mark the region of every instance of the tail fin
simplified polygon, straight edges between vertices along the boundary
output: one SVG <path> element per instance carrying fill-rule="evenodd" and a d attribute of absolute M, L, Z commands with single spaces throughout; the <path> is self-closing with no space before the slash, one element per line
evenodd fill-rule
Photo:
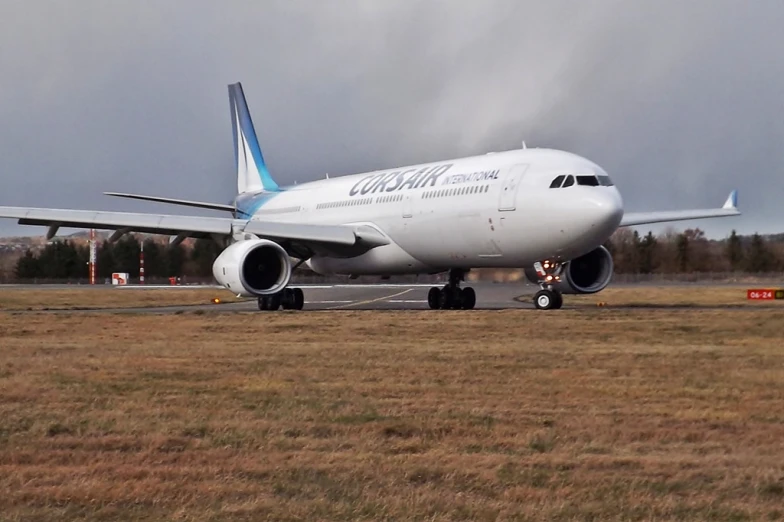
<path fill-rule="evenodd" d="M 237 185 L 238 193 L 255 192 L 263 190 L 270 191 L 279 191 L 279 187 L 270 174 L 264 160 L 245 98 L 241 83 L 228 85 L 235 152 L 235 159 L 237 174 Z"/>

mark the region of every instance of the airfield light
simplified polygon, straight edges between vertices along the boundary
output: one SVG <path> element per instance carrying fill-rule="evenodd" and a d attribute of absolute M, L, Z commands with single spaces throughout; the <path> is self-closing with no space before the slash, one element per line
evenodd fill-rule
<path fill-rule="evenodd" d="M 211 299 L 211 302 L 214 304 L 219 304 L 221 303 L 221 299 L 217 297 L 215 297 Z"/>

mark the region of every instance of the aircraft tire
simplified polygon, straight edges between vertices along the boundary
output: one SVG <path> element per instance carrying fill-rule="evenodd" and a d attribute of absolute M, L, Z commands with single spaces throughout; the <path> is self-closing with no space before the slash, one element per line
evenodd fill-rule
<path fill-rule="evenodd" d="M 440 308 L 440 298 L 441 290 L 437 287 L 433 287 L 429 290 L 427 299 L 429 308 L 435 310 Z"/>
<path fill-rule="evenodd" d="M 439 308 L 443 310 L 447 310 L 452 308 L 452 297 L 450 289 L 447 286 L 439 291 Z"/>
<path fill-rule="evenodd" d="M 281 306 L 282 302 L 282 291 L 274 294 L 267 296 L 268 302 L 267 300 L 268 306 L 267 310 L 274 311 L 278 310 Z"/>
<path fill-rule="evenodd" d="M 466 287 L 460 291 L 460 304 L 462 309 L 467 310 L 473 309 L 475 307 L 476 299 L 476 295 L 474 289 L 470 287 Z"/>
<path fill-rule="evenodd" d="M 304 306 L 304 291 L 300 288 L 295 288 L 291 290 L 292 294 L 292 309 L 297 310 L 302 310 Z"/>
<path fill-rule="evenodd" d="M 537 292 L 534 297 L 533 301 L 536 308 L 542 310 L 548 310 L 553 308 L 556 303 L 556 296 L 554 291 L 546 289 L 542 289 Z"/>
<path fill-rule="evenodd" d="M 556 299 L 554 304 L 552 308 L 555 309 L 561 309 L 563 305 L 563 296 L 560 292 L 553 290 Z"/>
<path fill-rule="evenodd" d="M 258 299 L 258 307 L 260 311 L 267 311 L 269 307 L 268 304 L 268 300 L 267 296 L 259 296 Z"/>

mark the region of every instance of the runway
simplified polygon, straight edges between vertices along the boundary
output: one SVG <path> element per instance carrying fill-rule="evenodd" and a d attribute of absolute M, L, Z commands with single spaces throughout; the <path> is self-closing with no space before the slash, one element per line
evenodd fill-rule
<path fill-rule="evenodd" d="M 305 305 L 302 311 L 335 310 L 428 310 L 427 293 L 434 284 L 375 284 L 371 285 L 353 284 L 329 284 L 327 285 L 294 285 L 303 289 L 305 296 Z M 524 293 L 534 294 L 535 290 L 533 286 L 521 284 L 499 283 L 479 283 L 470 285 L 475 289 L 477 296 L 476 309 L 494 310 L 535 308 L 529 300 L 515 300 Z M 99 311 L 118 313 L 173 313 L 200 310 L 218 312 L 244 312 L 259 311 L 255 298 L 238 302 L 186 306 L 104 309 Z M 225 290 L 216 288 L 216 297 L 226 296 Z"/>
<path fill-rule="evenodd" d="M 305 296 L 304 311 L 373 310 L 383 311 L 428 310 L 427 293 L 434 284 L 325 284 L 321 285 L 292 285 L 303 289 Z M 627 299 L 618 300 L 603 292 L 589 296 L 565 296 L 564 310 L 586 310 L 600 307 L 610 309 L 662 310 L 671 309 L 714 310 L 747 310 L 774 308 L 782 309 L 781 302 L 755 303 L 751 308 L 745 301 L 743 292 L 739 292 L 736 299 L 721 302 L 711 301 L 707 302 L 649 301 L 643 295 L 631 302 Z M 468 285 L 475 289 L 477 297 L 475 310 L 536 310 L 531 300 L 538 287 L 520 282 L 509 283 L 475 282 Z M 256 299 L 245 299 L 238 302 L 231 302 L 159 306 L 94 308 L 79 310 L 47 310 L 51 313 L 104 313 L 137 314 L 224 313 L 258 312 Z M 114 287 L 101 285 L 92 289 L 122 293 L 143 291 L 154 287 Z M 225 298 L 228 294 L 220 287 L 201 286 L 202 289 L 214 288 L 214 297 Z M 701 293 L 707 288 L 695 284 L 693 291 Z M 635 285 L 619 285 L 615 287 L 629 291 Z M 158 291 L 164 288 L 195 288 L 194 287 L 157 287 Z M 645 287 L 638 287 L 642 293 Z M 669 292 L 665 286 L 662 291 Z"/>

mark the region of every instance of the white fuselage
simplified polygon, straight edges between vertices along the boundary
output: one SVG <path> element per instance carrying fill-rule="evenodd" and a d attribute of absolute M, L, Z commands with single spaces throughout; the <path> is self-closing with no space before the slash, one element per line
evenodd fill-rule
<path fill-rule="evenodd" d="M 575 184 L 569 187 L 549 188 L 557 176 L 608 176 L 599 166 L 575 154 L 545 149 L 523 149 L 321 180 L 289 187 L 281 192 L 261 195 L 247 207 L 252 220 L 334 225 L 363 224 L 374 228 L 390 242 L 355 257 L 315 256 L 307 262 L 318 273 L 371 274 L 428 273 L 454 268 L 507 267 L 530 267 L 534 262 L 546 259 L 569 260 L 589 252 L 604 243 L 617 228 L 623 215 L 622 200 L 615 186 L 587 186 Z"/>

